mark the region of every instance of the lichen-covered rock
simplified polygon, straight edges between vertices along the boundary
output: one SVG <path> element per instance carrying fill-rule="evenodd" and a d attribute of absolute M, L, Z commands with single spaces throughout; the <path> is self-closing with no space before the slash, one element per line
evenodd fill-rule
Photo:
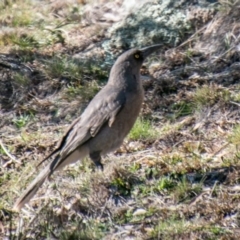
<path fill-rule="evenodd" d="M 97 58 L 101 67 L 111 66 L 118 55 L 122 52 L 130 48 L 147 46 L 152 44 L 161 43 L 171 48 L 177 46 L 185 40 L 197 30 L 213 18 L 216 12 L 216 4 L 217 0 L 180 0 L 182 1 L 168 0 L 155 1 L 151 0 L 133 0 L 129 1 L 125 0 L 109 2 L 104 0 L 95 4 L 94 7 L 87 6 L 83 18 L 83 22 L 89 26 L 99 26 L 100 30 L 94 30 L 95 36 L 100 36 L 100 40 L 92 41 L 92 44 L 85 48 L 85 51 L 81 51 L 81 54 L 76 54 L 73 58 L 80 60 L 84 59 Z M 91 38 L 88 37 L 85 39 L 91 42 Z"/>
<path fill-rule="evenodd" d="M 217 1 L 194 1 L 184 0 L 180 1 L 170 0 L 162 0 L 157 3 L 155 2 L 149 2 L 145 4 L 139 9 L 126 16 L 123 20 L 113 25 L 108 31 L 107 36 L 109 40 L 103 42 L 103 46 L 108 55 L 110 62 L 114 52 L 118 50 L 125 50 L 134 47 L 145 46 L 157 43 L 164 43 L 169 46 L 176 46 L 184 40 L 196 30 L 195 25 L 200 25 L 211 19 L 213 15 L 214 10 L 211 3 Z"/>
<path fill-rule="evenodd" d="M 112 1 L 104 0 L 98 0 L 88 4 L 84 7 L 83 13 L 82 20 L 83 25 L 92 25 L 92 24 L 110 27 L 113 23 L 121 21 L 122 19 L 130 13 L 135 11 L 140 8 L 146 3 L 149 2 L 153 2 L 153 0 L 116 0 Z"/>

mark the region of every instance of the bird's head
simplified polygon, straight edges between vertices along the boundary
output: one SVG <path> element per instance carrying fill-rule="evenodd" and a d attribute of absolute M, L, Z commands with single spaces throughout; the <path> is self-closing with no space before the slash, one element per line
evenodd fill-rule
<path fill-rule="evenodd" d="M 114 74 L 114 75 L 119 74 L 125 74 L 123 73 L 129 74 L 129 72 L 136 74 L 140 72 L 140 69 L 145 59 L 151 54 L 162 47 L 162 44 L 158 44 L 146 47 L 140 49 L 134 48 L 127 51 L 120 55 L 114 64 L 110 72 Z"/>
<path fill-rule="evenodd" d="M 132 88 L 140 83 L 140 69 L 144 61 L 149 55 L 162 47 L 162 44 L 156 44 L 158 45 L 154 45 L 139 49 L 135 48 L 129 50 L 120 55 L 114 64 L 111 70 L 108 83 L 110 84 L 124 86 L 128 85 Z"/>
<path fill-rule="evenodd" d="M 139 49 L 135 48 L 129 50 L 120 55 L 114 65 L 119 65 L 127 63 L 131 68 L 133 67 L 137 68 L 136 67 L 140 69 L 141 66 L 143 62 L 149 55 L 162 47 L 162 44 L 156 44 L 158 45 L 154 45 Z"/>

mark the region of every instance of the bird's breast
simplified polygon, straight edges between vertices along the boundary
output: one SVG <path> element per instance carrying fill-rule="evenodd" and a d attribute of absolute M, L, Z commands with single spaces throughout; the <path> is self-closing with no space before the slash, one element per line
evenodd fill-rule
<path fill-rule="evenodd" d="M 129 132 L 133 126 L 140 112 L 143 101 L 144 96 L 143 94 L 143 90 L 136 93 L 128 94 L 127 93 L 126 100 L 126 101 L 123 107 L 120 111 L 116 117 L 116 119 L 112 127 L 114 131 L 118 132 L 119 139 L 123 140 Z"/>

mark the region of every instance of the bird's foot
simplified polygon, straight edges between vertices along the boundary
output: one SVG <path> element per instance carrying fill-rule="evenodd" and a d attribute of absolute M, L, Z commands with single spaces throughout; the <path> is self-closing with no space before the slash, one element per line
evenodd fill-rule
<path fill-rule="evenodd" d="M 98 162 L 94 162 L 97 168 L 103 171 L 104 169 L 104 167 L 102 163 L 100 162 L 102 161 L 96 161 Z"/>

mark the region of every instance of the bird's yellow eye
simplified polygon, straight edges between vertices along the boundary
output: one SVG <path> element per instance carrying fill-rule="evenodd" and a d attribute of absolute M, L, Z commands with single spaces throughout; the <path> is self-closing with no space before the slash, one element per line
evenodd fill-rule
<path fill-rule="evenodd" d="M 137 60 L 138 58 L 139 60 L 140 56 L 139 54 L 135 54 L 134 56 Z"/>

